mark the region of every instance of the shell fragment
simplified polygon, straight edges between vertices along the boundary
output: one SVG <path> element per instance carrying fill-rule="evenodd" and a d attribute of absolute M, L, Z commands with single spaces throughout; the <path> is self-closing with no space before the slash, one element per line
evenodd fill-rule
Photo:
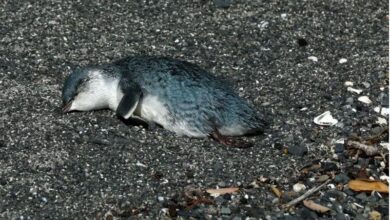
<path fill-rule="evenodd" d="M 338 123 L 338 120 L 334 118 L 333 117 L 330 112 L 331 111 L 327 111 L 322 114 L 314 118 L 314 123 L 318 125 L 325 126 L 332 126 Z"/>

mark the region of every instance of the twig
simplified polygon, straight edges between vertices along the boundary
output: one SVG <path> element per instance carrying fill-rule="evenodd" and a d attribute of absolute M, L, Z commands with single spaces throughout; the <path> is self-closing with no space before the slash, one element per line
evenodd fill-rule
<path fill-rule="evenodd" d="M 318 191 L 319 190 L 331 181 L 332 180 L 328 180 L 319 186 L 315 188 L 313 188 L 309 190 L 299 197 L 295 199 L 284 205 L 285 208 L 287 208 L 291 206 L 293 206 L 310 196 L 312 194 Z"/>

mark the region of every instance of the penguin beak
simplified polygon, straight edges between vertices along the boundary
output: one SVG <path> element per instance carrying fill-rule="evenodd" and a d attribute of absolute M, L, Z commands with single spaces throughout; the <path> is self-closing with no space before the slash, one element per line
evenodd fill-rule
<path fill-rule="evenodd" d="M 70 112 L 70 109 L 72 105 L 72 101 L 70 101 L 64 105 L 62 109 L 63 113 L 67 113 Z"/>

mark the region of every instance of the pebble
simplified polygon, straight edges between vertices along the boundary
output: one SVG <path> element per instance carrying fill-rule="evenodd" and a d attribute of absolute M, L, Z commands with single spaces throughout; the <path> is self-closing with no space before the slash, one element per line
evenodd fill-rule
<path fill-rule="evenodd" d="M 361 83 L 367 88 L 370 88 L 371 85 L 369 84 L 371 83 L 365 82 Z"/>
<path fill-rule="evenodd" d="M 306 189 L 306 186 L 304 184 L 300 183 L 297 183 L 293 185 L 293 191 L 298 193 Z"/>
<path fill-rule="evenodd" d="M 354 85 L 354 83 L 350 81 L 346 81 L 344 84 L 344 86 L 345 86 L 349 87 Z"/>
<path fill-rule="evenodd" d="M 360 94 L 363 90 L 359 89 L 355 89 L 351 87 L 349 87 L 348 86 L 347 91 L 354 93 Z"/>
<path fill-rule="evenodd" d="M 346 103 L 351 104 L 355 103 L 354 102 L 354 101 L 353 97 L 348 97 L 346 101 Z"/>
<path fill-rule="evenodd" d="M 337 164 L 333 162 L 321 162 L 321 168 L 325 171 L 333 171 L 338 169 Z"/>
<path fill-rule="evenodd" d="M 298 213 L 301 215 L 301 219 L 303 220 L 307 220 L 318 219 L 318 215 L 313 211 L 312 211 L 307 208 L 303 208 L 299 210 L 298 209 Z"/>
<path fill-rule="evenodd" d="M 389 107 L 389 94 L 387 93 L 382 93 L 380 94 L 381 100 L 381 105 L 384 107 Z"/>
<path fill-rule="evenodd" d="M 341 173 L 337 175 L 336 175 L 334 179 L 336 183 L 348 184 L 346 183 L 348 183 L 350 179 L 346 174 L 342 173 Z"/>
<path fill-rule="evenodd" d="M 314 62 L 317 62 L 318 60 L 318 58 L 314 56 L 309 56 L 308 59 Z"/>
<path fill-rule="evenodd" d="M 387 120 L 381 117 L 377 117 L 377 119 L 375 123 L 379 124 L 380 125 L 387 125 Z"/>
<path fill-rule="evenodd" d="M 214 3 L 217 8 L 226 8 L 230 7 L 230 6 L 233 2 L 233 0 L 213 0 Z"/>
<path fill-rule="evenodd" d="M 376 112 L 381 114 L 382 115 L 387 117 L 389 114 L 389 108 L 382 107 L 382 108 L 378 106 L 379 107 L 375 107 L 374 110 Z"/>
<path fill-rule="evenodd" d="M 327 175 L 321 175 L 318 179 L 319 182 L 324 182 L 329 179 L 329 176 Z"/>
<path fill-rule="evenodd" d="M 355 220 L 367 220 L 367 218 L 360 214 L 359 214 L 355 216 L 354 219 Z"/>
<path fill-rule="evenodd" d="M 339 61 L 340 64 L 346 63 L 347 61 L 347 59 L 345 58 L 341 58 Z"/>
<path fill-rule="evenodd" d="M 336 220 L 347 220 L 346 215 L 343 213 L 337 213 L 336 218 Z"/>
<path fill-rule="evenodd" d="M 338 143 L 337 142 L 334 149 L 335 153 L 340 153 L 344 152 L 345 148 L 344 144 Z"/>
<path fill-rule="evenodd" d="M 367 196 L 365 192 L 361 192 L 363 193 L 359 193 L 356 197 L 358 199 L 364 202 L 365 201 L 367 200 Z"/>
<path fill-rule="evenodd" d="M 231 213 L 231 212 L 230 208 L 226 207 L 222 207 L 221 210 L 221 214 L 224 215 L 230 215 Z"/>
<path fill-rule="evenodd" d="M 372 102 L 369 98 L 368 96 L 361 96 L 358 98 L 358 102 L 359 101 L 366 104 L 371 104 Z"/>
<path fill-rule="evenodd" d="M 302 156 L 306 154 L 307 154 L 308 150 L 306 146 L 300 145 L 292 145 L 288 147 L 288 153 L 292 155 L 298 156 Z"/>

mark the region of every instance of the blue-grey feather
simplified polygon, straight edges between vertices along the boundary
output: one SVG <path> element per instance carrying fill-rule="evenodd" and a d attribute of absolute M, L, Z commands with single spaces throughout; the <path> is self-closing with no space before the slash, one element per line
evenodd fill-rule
<path fill-rule="evenodd" d="M 228 82 L 209 73 L 198 66 L 187 62 L 169 58 L 139 56 L 137 57 L 129 57 L 115 62 L 114 65 L 117 65 L 123 71 L 123 77 L 127 77 L 140 85 L 147 93 L 158 97 L 168 110 L 171 115 L 172 123 L 176 121 L 185 121 L 196 130 L 200 131 L 205 134 L 209 134 L 215 130 L 224 127 L 231 127 L 240 126 L 248 130 L 244 133 L 256 133 L 260 131 L 264 128 L 265 124 L 264 120 L 259 117 L 255 109 L 235 93 Z"/>

